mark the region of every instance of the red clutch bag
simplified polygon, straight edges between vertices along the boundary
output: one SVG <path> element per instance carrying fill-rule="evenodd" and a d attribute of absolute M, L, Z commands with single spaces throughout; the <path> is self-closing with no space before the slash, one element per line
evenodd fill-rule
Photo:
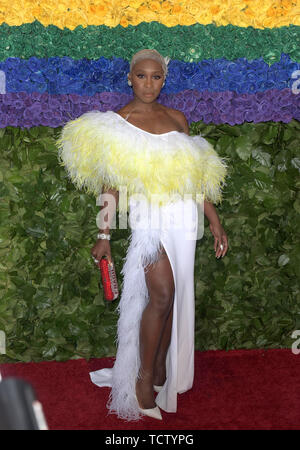
<path fill-rule="evenodd" d="M 119 295 L 117 279 L 115 269 L 113 262 L 110 265 L 106 257 L 102 257 L 98 264 L 101 274 L 101 278 L 102 284 L 104 291 L 104 296 L 107 301 L 112 301 L 116 299 Z"/>

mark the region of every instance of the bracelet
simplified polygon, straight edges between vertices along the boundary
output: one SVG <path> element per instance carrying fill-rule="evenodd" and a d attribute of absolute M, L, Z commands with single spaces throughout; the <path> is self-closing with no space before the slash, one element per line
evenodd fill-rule
<path fill-rule="evenodd" d="M 97 235 L 97 239 L 105 239 L 109 240 L 111 239 L 111 235 L 109 234 L 102 233 L 98 233 Z"/>

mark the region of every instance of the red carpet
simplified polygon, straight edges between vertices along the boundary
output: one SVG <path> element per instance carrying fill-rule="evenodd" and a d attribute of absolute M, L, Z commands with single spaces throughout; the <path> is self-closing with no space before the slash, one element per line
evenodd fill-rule
<path fill-rule="evenodd" d="M 290 349 L 272 349 L 268 350 L 243 350 L 195 352 L 195 377 L 193 389 L 178 396 L 178 408 L 176 414 L 162 412 L 163 422 L 146 417 L 138 422 L 126 422 L 113 415 L 107 415 L 106 403 L 110 389 L 94 387 L 89 378 L 89 371 L 113 366 L 113 358 L 94 359 L 87 361 L 82 359 L 63 362 L 51 362 L 4 364 L 0 365 L 1 377 L 12 376 L 21 377 L 32 384 L 43 406 L 49 430 L 97 430 L 156 430 L 253 429 L 300 429 L 300 355 L 294 355 Z"/>

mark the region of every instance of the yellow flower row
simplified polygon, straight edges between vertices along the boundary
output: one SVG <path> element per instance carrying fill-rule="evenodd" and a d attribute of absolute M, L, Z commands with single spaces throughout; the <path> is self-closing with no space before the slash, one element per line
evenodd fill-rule
<path fill-rule="evenodd" d="M 105 25 L 110 27 L 136 25 L 142 22 L 149 22 L 156 21 L 169 27 L 180 25 L 191 25 L 197 23 L 205 25 L 213 23 L 218 26 L 231 24 L 239 27 L 269 28 L 293 25 L 300 25 L 300 0 L 160 0 L 143 1 L 139 0 L 59 0 L 42 0 L 38 1 L 28 0 L 0 0 L 0 23 L 6 22 L 10 26 L 17 26 L 37 20 L 45 26 L 54 25 L 62 29 L 65 27 L 73 29 L 80 25 L 84 27 L 91 25 Z"/>

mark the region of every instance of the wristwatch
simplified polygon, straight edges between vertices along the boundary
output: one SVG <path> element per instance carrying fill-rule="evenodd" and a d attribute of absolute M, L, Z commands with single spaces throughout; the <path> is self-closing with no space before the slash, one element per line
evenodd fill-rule
<path fill-rule="evenodd" d="M 102 233 L 98 233 L 97 235 L 97 239 L 105 239 L 109 240 L 111 239 L 111 235 L 109 234 Z"/>

